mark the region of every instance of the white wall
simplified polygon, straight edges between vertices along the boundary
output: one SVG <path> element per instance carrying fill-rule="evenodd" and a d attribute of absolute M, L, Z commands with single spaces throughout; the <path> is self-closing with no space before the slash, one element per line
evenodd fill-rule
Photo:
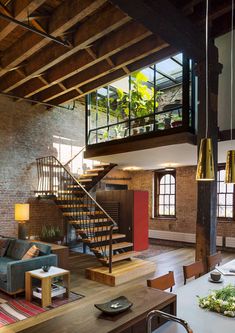
<path fill-rule="evenodd" d="M 230 82 L 231 78 L 230 71 L 231 66 L 230 65 L 230 43 L 231 33 L 228 33 L 220 37 L 215 40 L 215 43 L 219 50 L 219 61 L 223 64 L 223 68 L 222 73 L 219 78 L 219 85 L 218 106 L 218 123 L 221 130 L 230 129 L 230 90 Z M 233 120 L 233 128 L 235 128 L 235 107 L 234 105 Z M 235 96 L 235 84 L 234 86 L 234 98 Z"/>

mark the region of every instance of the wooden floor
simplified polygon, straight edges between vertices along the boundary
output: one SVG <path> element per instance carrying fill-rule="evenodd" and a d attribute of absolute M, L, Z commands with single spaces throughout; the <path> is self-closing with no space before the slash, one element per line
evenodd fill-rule
<path fill-rule="evenodd" d="M 100 263 L 96 260 L 94 256 L 74 252 L 70 254 L 69 264 L 71 272 L 71 289 L 76 292 L 85 295 L 85 298 L 39 315 L 39 316 L 28 319 L 0 329 L 0 332 L 8 332 L 6 333 L 18 332 L 26 328 L 35 325 L 40 322 L 59 316 L 63 313 L 69 312 L 77 307 L 79 311 L 79 302 L 93 302 L 94 296 L 103 293 L 108 295 L 109 299 L 112 299 L 112 294 L 121 293 L 123 288 L 128 286 L 128 283 L 120 286 L 114 287 L 109 286 L 92 281 L 85 278 L 85 269 L 94 266 L 100 266 Z M 183 283 L 182 265 L 190 263 L 194 261 L 194 249 L 190 248 L 182 248 L 176 249 L 167 247 L 167 248 L 151 245 L 150 249 L 140 254 L 140 258 L 156 263 L 156 272 L 147 277 L 158 276 L 164 274 L 170 270 L 174 270 L 176 283 L 175 289 L 184 284 Z M 231 260 L 235 258 L 235 252 L 233 253 L 223 253 L 223 263 Z M 138 283 L 146 285 L 146 277 L 135 280 L 135 283 Z M 129 285 L 133 285 L 133 280 Z M 56 318 L 55 320 L 55 328 L 56 326 Z"/>

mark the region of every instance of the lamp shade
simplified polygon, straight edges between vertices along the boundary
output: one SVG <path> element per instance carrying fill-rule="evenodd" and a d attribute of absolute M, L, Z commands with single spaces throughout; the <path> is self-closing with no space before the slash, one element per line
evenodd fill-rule
<path fill-rule="evenodd" d="M 213 181 L 215 178 L 214 167 L 214 163 L 212 147 L 212 142 L 211 138 L 202 138 L 200 144 L 199 157 L 198 162 L 196 176 L 196 180 L 199 181 Z"/>
<path fill-rule="evenodd" d="M 29 220 L 29 204 L 15 204 L 15 220 L 18 221 L 25 221 Z"/>
<path fill-rule="evenodd" d="M 235 184 L 235 150 L 229 150 L 227 153 L 226 166 L 225 171 L 225 183 L 231 183 Z"/>

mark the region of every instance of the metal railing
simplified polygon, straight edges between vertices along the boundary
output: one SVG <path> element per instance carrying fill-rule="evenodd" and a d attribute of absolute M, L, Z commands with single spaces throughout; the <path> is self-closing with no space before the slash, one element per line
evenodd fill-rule
<path fill-rule="evenodd" d="M 147 333 L 152 333 L 152 319 L 156 317 L 159 317 L 167 320 L 170 321 L 176 322 L 183 326 L 188 333 L 193 333 L 192 329 L 190 327 L 186 321 L 173 315 L 163 312 L 159 310 L 153 310 L 147 314 Z"/>
<path fill-rule="evenodd" d="M 112 270 L 112 255 L 113 227 L 117 225 L 111 217 L 69 171 L 56 157 L 52 156 L 37 158 L 38 184 L 38 192 L 42 195 L 51 195 L 55 197 L 56 202 L 62 208 L 63 214 L 67 219 L 67 222 L 77 229 L 84 242 L 88 243 L 97 257 L 107 260 L 110 273 Z"/>

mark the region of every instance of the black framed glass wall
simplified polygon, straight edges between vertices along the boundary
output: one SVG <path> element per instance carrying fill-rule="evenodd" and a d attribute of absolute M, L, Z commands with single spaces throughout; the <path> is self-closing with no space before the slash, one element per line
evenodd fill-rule
<path fill-rule="evenodd" d="M 101 88 L 87 96 L 87 145 L 120 139 L 132 136 L 173 129 L 177 127 L 194 128 L 193 115 L 193 84 L 194 76 L 192 72 L 192 62 L 181 54 L 177 55 L 159 62 L 153 65 L 138 71 L 107 86 Z"/>

